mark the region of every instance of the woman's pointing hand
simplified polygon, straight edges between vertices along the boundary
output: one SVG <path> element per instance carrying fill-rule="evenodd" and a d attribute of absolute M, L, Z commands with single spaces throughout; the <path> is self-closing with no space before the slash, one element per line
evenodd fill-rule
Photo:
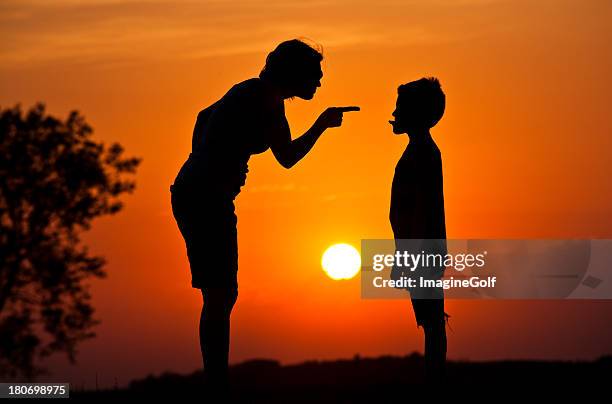
<path fill-rule="evenodd" d="M 356 106 L 346 106 L 344 107 L 331 107 L 326 109 L 318 118 L 315 123 L 319 127 L 324 130 L 328 128 L 337 127 L 341 126 L 344 112 L 360 111 L 360 107 Z"/>

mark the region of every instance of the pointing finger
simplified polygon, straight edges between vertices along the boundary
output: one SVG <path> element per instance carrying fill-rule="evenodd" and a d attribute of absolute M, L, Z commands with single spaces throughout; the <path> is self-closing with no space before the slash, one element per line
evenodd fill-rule
<path fill-rule="evenodd" d="M 343 113 L 345 112 L 360 111 L 360 107 L 356 106 L 347 106 L 345 107 L 337 107 L 337 109 L 338 111 Z"/>

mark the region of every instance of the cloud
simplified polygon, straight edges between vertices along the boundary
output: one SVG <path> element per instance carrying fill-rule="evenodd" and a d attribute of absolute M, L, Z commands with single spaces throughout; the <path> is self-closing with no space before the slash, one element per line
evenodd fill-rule
<path fill-rule="evenodd" d="M 98 0 L 89 1 L 67 0 L 49 1 L 43 0 L 9 1 L 0 4 L 0 33 L 5 40 L 0 52 L 0 62 L 6 67 L 60 62 L 103 63 L 108 60 L 137 61 L 171 61 L 260 52 L 271 47 L 280 40 L 293 37 L 308 36 L 328 47 L 339 47 L 433 43 L 469 37 L 475 33 L 464 29 L 475 16 L 455 14 L 457 7 L 446 1 L 427 2 L 383 1 L 373 6 L 371 2 L 325 1 L 308 2 L 294 1 L 238 1 Z M 461 1 L 463 8 L 482 7 L 492 2 L 483 0 Z M 456 18 L 461 18 L 461 27 L 456 24 Z"/>

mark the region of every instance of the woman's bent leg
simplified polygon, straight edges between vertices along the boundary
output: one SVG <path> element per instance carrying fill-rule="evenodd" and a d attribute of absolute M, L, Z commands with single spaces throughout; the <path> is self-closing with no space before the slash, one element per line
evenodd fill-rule
<path fill-rule="evenodd" d="M 227 288 L 219 287 L 217 288 L 207 288 L 202 290 L 203 298 L 203 306 L 200 321 L 200 343 L 203 360 L 205 378 L 208 382 L 225 384 L 227 380 L 228 365 L 230 341 L 230 315 L 237 298 L 237 290 L 234 288 Z"/>

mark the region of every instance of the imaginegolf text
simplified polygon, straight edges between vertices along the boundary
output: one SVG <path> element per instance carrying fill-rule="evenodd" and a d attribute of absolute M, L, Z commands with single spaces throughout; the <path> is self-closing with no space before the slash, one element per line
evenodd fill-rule
<path fill-rule="evenodd" d="M 373 286 L 377 288 L 417 288 L 441 288 L 446 290 L 452 288 L 494 288 L 497 280 L 495 276 L 483 278 L 477 277 L 475 276 L 468 279 L 456 279 L 452 277 L 445 279 L 428 279 L 421 277 L 414 278 L 405 276 L 395 280 L 389 279 L 385 279 L 381 276 L 373 278 Z"/>

